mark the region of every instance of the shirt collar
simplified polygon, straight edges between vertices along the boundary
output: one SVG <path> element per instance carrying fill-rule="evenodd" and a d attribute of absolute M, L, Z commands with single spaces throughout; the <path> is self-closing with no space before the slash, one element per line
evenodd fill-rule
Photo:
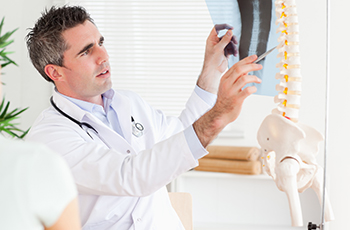
<path fill-rule="evenodd" d="M 102 106 L 89 102 L 70 97 L 62 94 L 55 88 L 55 91 L 60 95 L 67 99 L 76 105 L 83 110 L 88 112 L 92 113 L 96 110 L 103 110 Z M 110 89 L 101 95 L 103 100 L 105 113 L 107 113 L 110 106 L 113 101 L 115 93 L 113 89 Z"/>
<path fill-rule="evenodd" d="M 115 93 L 113 89 L 111 89 L 102 94 L 104 105 L 105 112 L 108 113 L 110 107 L 114 99 L 115 95 Z"/>

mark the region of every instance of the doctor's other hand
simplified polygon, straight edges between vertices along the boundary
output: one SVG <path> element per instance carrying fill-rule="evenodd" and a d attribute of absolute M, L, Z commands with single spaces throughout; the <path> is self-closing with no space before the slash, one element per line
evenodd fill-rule
<path fill-rule="evenodd" d="M 214 26 L 209 35 L 206 42 L 206 47 L 204 61 L 202 70 L 197 82 L 197 85 L 201 88 L 213 94 L 217 94 L 218 86 L 220 82 L 220 78 L 227 69 L 228 65 L 228 61 L 225 54 L 234 53 L 238 53 L 236 45 L 237 45 L 237 39 L 233 36 L 232 31 L 233 27 L 226 24 L 220 24 Z M 226 34 L 220 38 L 218 36 L 218 30 L 228 29 L 227 30 Z"/>
<path fill-rule="evenodd" d="M 234 34 L 231 38 L 231 40 L 226 46 L 224 49 L 224 53 L 227 58 L 229 57 L 229 55 L 237 56 L 238 54 L 238 46 L 237 48 L 238 41 L 236 36 Z M 216 29 L 216 33 L 218 34 L 220 30 L 229 29 L 227 30 L 232 30 L 233 28 L 233 27 L 227 24 L 217 24 L 213 27 Z M 220 37 L 220 41 L 222 38 L 223 37 Z"/>
<path fill-rule="evenodd" d="M 257 55 L 252 55 L 238 62 L 229 69 L 221 78 L 217 96 L 217 100 L 213 108 L 206 113 L 193 124 L 193 127 L 199 139 L 205 148 L 221 131 L 225 126 L 237 119 L 241 111 L 244 100 L 250 95 L 256 92 L 257 90 L 255 86 L 244 87 L 250 83 L 261 83 L 261 79 L 254 75 L 248 75 L 249 72 L 262 69 L 262 65 L 253 63 L 257 59 Z"/>

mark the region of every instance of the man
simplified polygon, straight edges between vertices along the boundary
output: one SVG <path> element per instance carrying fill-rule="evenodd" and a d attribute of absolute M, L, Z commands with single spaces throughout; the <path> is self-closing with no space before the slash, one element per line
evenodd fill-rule
<path fill-rule="evenodd" d="M 255 87 L 242 88 L 248 83 L 261 83 L 258 78 L 246 73 L 261 69 L 261 65 L 251 63 L 258 57 L 254 56 L 246 58 L 231 68 L 220 78 L 227 65 L 227 59 L 224 54 L 224 49 L 232 39 L 232 31 L 228 31 L 222 39 L 218 38 L 214 28 L 208 38 L 203 68 L 198 80 L 196 88 L 186 104 L 186 108 L 178 118 L 165 116 L 162 112 L 154 109 L 134 93 L 127 91 L 115 91 L 111 89 L 111 72 L 108 60 L 108 55 L 103 45 L 104 39 L 85 10 L 80 7 L 65 6 L 61 8 L 52 8 L 43 14 L 27 37 L 27 44 L 32 62 L 45 79 L 56 84 L 52 100 L 53 106 L 43 112 L 36 121 L 28 135 L 29 140 L 43 142 L 63 156 L 67 161 L 71 169 L 78 188 L 83 229 L 154 229 L 181 230 L 183 226 L 171 206 L 165 185 L 181 174 L 198 165 L 198 159 L 207 154 L 205 148 L 227 124 L 235 120 L 239 114 L 244 99 L 255 91 Z M 213 107 L 201 98 L 208 98 L 216 103 Z M 217 93 L 217 99 L 211 95 Z"/>

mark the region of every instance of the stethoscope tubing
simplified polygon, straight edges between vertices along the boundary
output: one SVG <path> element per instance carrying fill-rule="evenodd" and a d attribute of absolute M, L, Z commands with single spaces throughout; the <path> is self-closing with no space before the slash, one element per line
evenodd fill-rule
<path fill-rule="evenodd" d="M 75 119 L 66 113 L 64 112 L 60 109 L 59 110 L 58 106 L 54 103 L 53 98 L 52 96 L 50 99 L 51 106 L 52 105 L 55 109 L 57 111 L 65 117 L 67 118 L 78 125 L 80 128 L 84 130 L 83 126 L 85 126 L 90 129 L 92 129 L 97 135 L 98 133 L 98 131 L 91 125 L 85 122 L 81 122 Z M 93 139 L 93 138 L 87 131 L 86 133 Z"/>
<path fill-rule="evenodd" d="M 91 125 L 90 124 L 85 122 L 81 122 L 75 119 L 60 109 L 59 110 L 58 106 L 54 103 L 53 98 L 52 96 L 50 99 L 51 106 L 52 105 L 56 111 L 76 124 L 82 129 L 84 130 L 84 128 L 83 126 L 87 127 L 88 129 L 92 129 L 101 140 L 103 140 L 99 135 L 98 131 Z M 143 125 L 139 123 L 135 123 L 133 116 L 131 116 L 131 121 L 133 125 L 133 135 L 136 135 L 134 136 L 139 137 L 143 135 L 143 131 L 144 129 Z M 90 133 L 86 130 L 84 131 L 89 135 L 92 140 L 93 138 Z"/>

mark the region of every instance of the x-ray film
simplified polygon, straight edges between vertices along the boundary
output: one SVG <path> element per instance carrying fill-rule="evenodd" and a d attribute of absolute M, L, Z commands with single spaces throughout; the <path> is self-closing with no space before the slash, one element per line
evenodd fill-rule
<path fill-rule="evenodd" d="M 274 47 L 278 45 L 278 40 L 277 25 L 275 25 L 276 18 L 273 0 L 225 0 L 221 1 L 211 0 L 206 0 L 206 2 L 214 24 L 228 24 L 234 27 L 233 33 L 237 38 L 239 42 L 239 53 L 237 57 L 231 55 L 229 59 L 229 68 L 238 61 L 250 55 L 255 54 L 259 56 Z M 277 57 L 278 52 L 275 50 L 259 63 L 263 65 L 263 69 L 261 70 L 249 73 L 261 78 L 263 83 L 259 84 L 252 83 L 258 88 L 256 95 L 276 96 L 276 91 L 275 86 L 279 82 L 275 77 L 276 73 L 279 71 L 276 65 L 279 61 Z M 223 35 L 227 31 L 220 31 L 219 36 Z"/>

